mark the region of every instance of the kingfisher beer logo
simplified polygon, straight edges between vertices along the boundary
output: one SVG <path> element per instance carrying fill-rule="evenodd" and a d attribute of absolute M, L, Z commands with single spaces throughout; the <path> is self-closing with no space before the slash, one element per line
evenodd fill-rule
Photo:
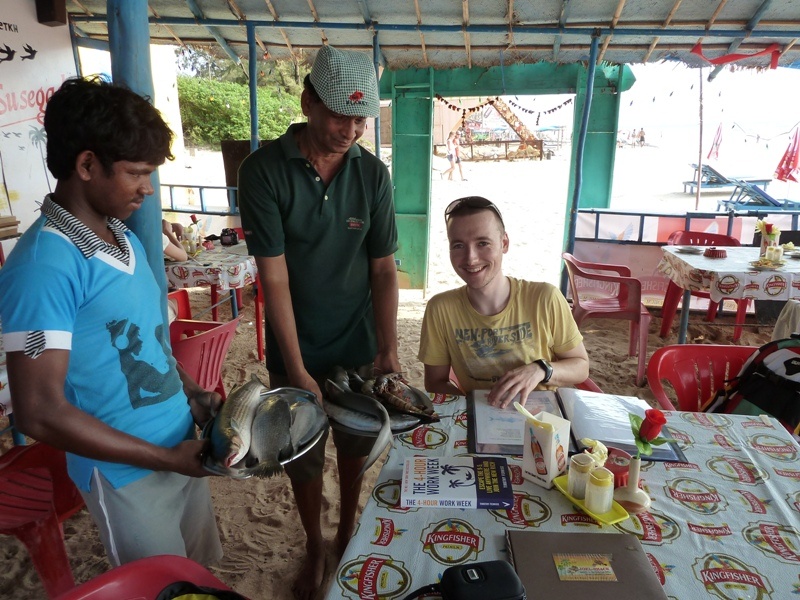
<path fill-rule="evenodd" d="M 665 585 L 666 578 L 664 569 L 655 557 L 651 553 L 646 553 L 646 556 L 652 567 L 662 587 Z"/>
<path fill-rule="evenodd" d="M 585 527 L 587 526 L 598 529 L 602 527 L 598 521 L 586 514 L 581 512 L 577 512 L 573 513 L 562 514 L 560 521 L 563 526 L 574 524 L 581 527 Z"/>
<path fill-rule="evenodd" d="M 515 486 L 524 484 L 524 479 L 523 475 L 522 468 L 518 465 L 509 464 L 508 466 L 510 473 L 511 484 Z"/>
<path fill-rule="evenodd" d="M 434 449 L 442 446 L 447 443 L 449 436 L 441 429 L 427 425 L 416 428 L 409 432 L 395 436 L 403 445 L 416 449 Z"/>
<path fill-rule="evenodd" d="M 750 512 L 757 514 L 766 514 L 766 501 L 758 497 L 750 491 L 744 490 L 733 490 L 740 494 L 745 504 L 745 507 L 748 508 Z"/>
<path fill-rule="evenodd" d="M 758 573 L 755 568 L 733 557 L 719 553 L 711 553 L 697 559 L 693 566 L 693 570 L 697 579 L 703 583 L 709 592 L 724 600 L 738 600 L 742 598 L 747 598 L 751 600 L 768 600 L 774 591 L 768 580 Z"/>
<path fill-rule="evenodd" d="M 614 525 L 615 528 L 624 533 L 630 533 L 638 536 L 642 542 L 652 545 L 662 545 L 665 543 L 670 543 L 680 537 L 681 531 L 677 523 L 664 515 L 655 511 L 651 510 L 637 514 L 633 514 L 626 520 Z"/>
<path fill-rule="evenodd" d="M 539 498 L 531 495 L 526 492 L 514 492 L 514 500 L 511 508 L 507 509 L 490 509 L 490 512 L 498 522 L 506 526 L 511 526 L 520 528 L 529 527 L 534 527 L 546 522 L 551 518 L 552 514 L 551 508 Z"/>
<path fill-rule="evenodd" d="M 800 512 L 800 490 L 793 493 L 787 494 L 786 499 L 789 506 L 796 512 Z"/>
<path fill-rule="evenodd" d="M 695 534 L 707 537 L 715 541 L 719 541 L 720 538 L 732 535 L 732 531 L 728 525 L 714 526 L 716 525 L 706 525 L 690 523 L 687 523 L 689 530 Z"/>
<path fill-rule="evenodd" d="M 722 434 L 717 434 L 713 436 L 714 443 L 727 451 L 736 452 L 741 451 L 736 441 Z"/>
<path fill-rule="evenodd" d="M 384 546 L 388 546 L 395 537 L 400 537 L 408 530 L 404 529 L 396 529 L 393 519 L 383 518 L 376 518 L 377 523 L 375 529 L 375 540 L 371 542 L 373 545 Z"/>
<path fill-rule="evenodd" d="M 423 552 L 429 555 L 438 562 L 449 566 L 462 564 L 471 561 L 476 560 L 478 556 L 484 549 L 484 538 L 480 535 L 480 531 L 465 521 L 456 519 L 448 519 L 430 525 L 422 532 L 421 539 L 423 546 Z"/>
<path fill-rule="evenodd" d="M 719 494 L 715 488 L 701 481 L 686 477 L 688 478 L 679 478 L 669 481 L 665 486 L 665 490 L 668 496 L 692 511 L 705 515 L 714 514 L 726 508 L 729 503 Z"/>
<path fill-rule="evenodd" d="M 699 426 L 709 428 L 730 428 L 733 421 L 724 415 L 715 413 L 695 413 L 681 412 L 678 413 L 683 420 L 695 426 Z"/>
<path fill-rule="evenodd" d="M 432 403 L 435 405 L 441 405 L 453 402 L 457 400 L 460 396 L 438 393 L 432 395 Z"/>
<path fill-rule="evenodd" d="M 663 464 L 666 471 L 700 471 L 700 468 L 697 464 L 688 462 L 674 462 L 664 461 Z"/>
<path fill-rule="evenodd" d="M 343 597 L 353 598 L 361 600 L 371 599 L 389 600 L 402 597 L 409 590 L 411 583 L 411 574 L 405 567 L 403 562 L 393 560 L 391 557 L 377 554 L 371 554 L 366 556 L 361 556 L 344 564 L 337 573 L 337 582 Z"/>
<path fill-rule="evenodd" d="M 775 274 L 766 279 L 764 286 L 764 291 L 771 296 L 776 296 L 780 295 L 787 290 L 787 280 L 781 275 Z"/>
<path fill-rule="evenodd" d="M 800 481 L 800 471 L 796 470 L 788 469 L 778 469 L 773 467 L 774 472 L 779 476 L 782 477 L 795 480 Z"/>
<path fill-rule="evenodd" d="M 376 502 L 378 506 L 386 509 L 391 512 L 406 513 L 410 511 L 417 511 L 419 508 L 399 507 L 400 499 L 400 480 L 391 479 L 379 484 L 374 487 L 371 495 Z"/>
<path fill-rule="evenodd" d="M 781 462 L 795 463 L 798 458 L 797 446 L 784 439 L 778 437 L 768 433 L 761 433 L 749 438 L 749 444 L 753 449 L 774 459 Z"/>
<path fill-rule="evenodd" d="M 769 478 L 767 473 L 748 460 L 730 457 L 716 457 L 708 460 L 707 465 L 711 470 L 725 479 L 738 483 L 750 485 L 754 485 L 765 481 Z"/>
<path fill-rule="evenodd" d="M 717 290 L 723 295 L 727 296 L 731 295 L 738 290 L 740 283 L 739 279 L 732 275 L 726 275 L 717 281 L 716 286 Z"/>
<path fill-rule="evenodd" d="M 798 547 L 798 539 L 797 532 L 794 528 L 776 523 L 763 522 L 765 523 L 751 523 L 742 532 L 744 539 L 752 546 L 759 550 L 768 557 L 796 567 L 800 566 L 800 547 Z"/>
<path fill-rule="evenodd" d="M 455 424 L 461 427 L 465 430 L 467 429 L 467 413 L 468 412 L 464 411 L 454 416 Z"/>

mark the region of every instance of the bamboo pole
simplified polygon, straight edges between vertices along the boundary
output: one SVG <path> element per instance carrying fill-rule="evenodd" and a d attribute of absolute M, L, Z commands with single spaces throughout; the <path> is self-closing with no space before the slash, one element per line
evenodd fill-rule
<path fill-rule="evenodd" d="M 700 199 L 701 195 L 702 168 L 703 164 L 703 151 L 702 147 L 703 131 L 703 68 L 698 69 L 700 75 L 699 82 L 699 132 L 698 155 L 698 167 L 696 173 L 697 180 L 696 191 L 696 197 L 695 210 L 699 210 Z"/>

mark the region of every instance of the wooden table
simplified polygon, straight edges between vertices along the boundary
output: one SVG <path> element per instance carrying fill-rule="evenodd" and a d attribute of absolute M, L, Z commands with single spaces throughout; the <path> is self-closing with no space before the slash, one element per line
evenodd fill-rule
<path fill-rule="evenodd" d="M 232 317 L 238 316 L 238 305 L 236 301 L 235 290 L 254 283 L 257 276 L 257 270 L 254 256 L 247 255 L 245 242 L 241 241 L 235 246 L 218 246 L 213 250 L 204 250 L 195 257 L 183 262 L 165 261 L 165 269 L 168 285 L 174 288 L 183 288 L 215 286 L 219 290 L 230 290 Z"/>
<path fill-rule="evenodd" d="M 668 423 L 686 456 L 688 463 L 643 462 L 641 479 L 653 502 L 650 510 L 611 526 L 602 526 L 575 508 L 557 489 L 547 490 L 521 478 L 521 460 L 510 457 L 515 503 L 510 510 L 488 510 L 438 508 L 398 509 L 401 466 L 405 457 L 466 454 L 466 404 L 463 397 L 438 397 L 434 399 L 442 421 L 397 437 L 333 579 L 327 598 L 399 598 L 424 585 L 437 582 L 447 566 L 508 557 L 505 542 L 506 529 L 570 532 L 633 533 L 639 537 L 656 574 L 669 597 L 690 600 L 701 598 L 793 598 L 800 589 L 800 462 L 800 447 L 776 420 L 734 415 L 667 412 Z M 529 597 L 536 597 L 535 590 L 528 590 Z"/>
<path fill-rule="evenodd" d="M 800 298 L 800 259 L 784 257 L 785 264 L 778 270 L 770 271 L 761 271 L 751 267 L 750 262 L 759 259 L 759 248 L 746 246 L 725 248 L 728 257 L 720 259 L 707 258 L 701 254 L 680 253 L 677 246 L 664 245 L 662 249 L 664 256 L 656 269 L 668 276 L 673 282 L 684 290 L 679 332 L 678 343 L 685 343 L 688 326 L 689 306 L 691 291 L 709 291 L 712 301 L 721 302 L 723 298 L 746 298 L 766 300 L 788 300 L 792 298 Z"/>

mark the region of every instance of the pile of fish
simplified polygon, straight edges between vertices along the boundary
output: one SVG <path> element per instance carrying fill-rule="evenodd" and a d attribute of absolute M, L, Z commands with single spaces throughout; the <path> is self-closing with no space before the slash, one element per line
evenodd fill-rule
<path fill-rule="evenodd" d="M 373 380 L 364 380 L 353 371 L 347 371 L 340 367 L 334 367 L 326 383 L 326 399 L 324 407 L 333 427 L 357 435 L 376 436 L 375 441 L 359 477 L 375 462 L 392 439 L 392 435 L 409 431 L 421 424 L 440 420 L 427 394 L 406 384 L 399 373 L 380 376 Z"/>
<path fill-rule="evenodd" d="M 287 387 L 270 390 L 253 374 L 250 381 L 232 391 L 213 420 L 206 427 L 202 435 L 211 439 L 211 451 L 203 463 L 209 471 L 239 479 L 255 476 L 260 477 L 270 477 L 281 472 L 283 464 L 295 459 L 312 447 L 320 438 L 328 426 L 325 414 L 312 393 L 300 389 Z"/>

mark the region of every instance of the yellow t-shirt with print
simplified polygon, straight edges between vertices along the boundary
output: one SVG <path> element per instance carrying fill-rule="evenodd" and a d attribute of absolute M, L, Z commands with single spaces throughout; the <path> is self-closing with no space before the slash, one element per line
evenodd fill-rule
<path fill-rule="evenodd" d="M 466 286 L 438 294 L 431 298 L 427 305 L 423 321 L 418 358 L 425 364 L 436 366 L 450 365 L 464 390 L 489 389 L 507 371 L 542 358 L 551 361 L 556 360 L 556 354 L 571 350 L 582 342 L 583 338 L 572 316 L 568 303 L 558 289 L 549 283 L 520 280 L 508 277 L 511 287 L 510 300 L 505 309 L 496 315 L 488 316 L 480 315 L 468 301 Z"/>

